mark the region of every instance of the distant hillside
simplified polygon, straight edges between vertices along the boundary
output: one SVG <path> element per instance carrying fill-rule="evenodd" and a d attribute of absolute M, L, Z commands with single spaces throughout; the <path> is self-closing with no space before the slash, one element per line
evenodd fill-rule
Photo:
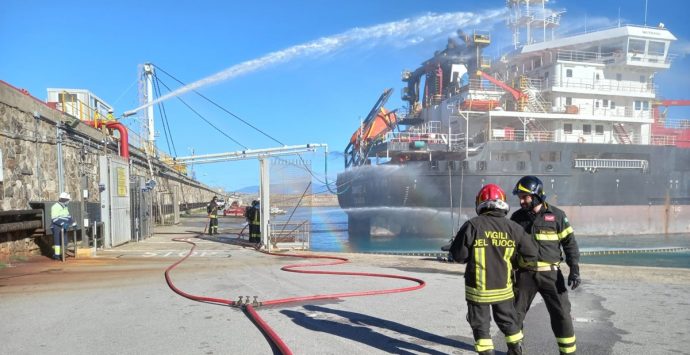
<path fill-rule="evenodd" d="M 330 192 L 325 184 L 315 184 L 311 186 L 312 193 L 319 194 L 330 194 L 333 192 Z M 242 193 L 259 194 L 259 185 L 253 185 L 251 186 L 247 186 L 240 189 L 233 191 L 238 193 Z M 296 194 L 300 194 L 304 191 L 298 191 L 289 191 L 288 193 Z M 334 184 L 330 184 L 332 190 L 335 192 Z"/>

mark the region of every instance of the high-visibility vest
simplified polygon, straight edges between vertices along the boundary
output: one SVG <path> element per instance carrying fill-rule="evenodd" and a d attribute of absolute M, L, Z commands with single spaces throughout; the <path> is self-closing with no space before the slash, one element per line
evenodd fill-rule
<path fill-rule="evenodd" d="M 58 219 L 63 218 L 69 218 L 70 216 L 67 206 L 60 203 L 55 203 L 51 208 L 51 218 L 53 222 L 56 222 Z"/>

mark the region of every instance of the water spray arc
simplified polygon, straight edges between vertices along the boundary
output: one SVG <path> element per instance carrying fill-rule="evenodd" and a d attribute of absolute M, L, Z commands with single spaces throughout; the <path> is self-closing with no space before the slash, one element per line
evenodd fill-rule
<path fill-rule="evenodd" d="M 372 46 L 380 44 L 401 45 L 405 46 L 418 43 L 420 38 L 445 37 L 448 32 L 453 32 L 461 27 L 478 25 L 489 26 L 502 20 L 506 10 L 496 9 L 477 14 L 469 12 L 461 12 L 438 14 L 429 14 L 410 19 L 406 19 L 363 28 L 355 28 L 336 35 L 325 37 L 309 42 L 297 45 L 234 65 L 222 71 L 187 85 L 179 89 L 124 113 L 124 117 L 131 116 L 137 112 L 155 104 L 214 83 L 225 81 L 275 65 L 292 61 L 305 57 L 325 55 L 332 53 L 347 46 L 358 45 Z"/>

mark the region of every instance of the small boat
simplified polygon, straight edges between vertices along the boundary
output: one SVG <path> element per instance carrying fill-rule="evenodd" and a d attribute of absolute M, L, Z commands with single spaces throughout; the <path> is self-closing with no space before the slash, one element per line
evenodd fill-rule
<path fill-rule="evenodd" d="M 271 207 L 270 210 L 270 214 L 275 215 L 279 215 L 286 214 L 286 211 L 280 208 L 276 207 Z"/>

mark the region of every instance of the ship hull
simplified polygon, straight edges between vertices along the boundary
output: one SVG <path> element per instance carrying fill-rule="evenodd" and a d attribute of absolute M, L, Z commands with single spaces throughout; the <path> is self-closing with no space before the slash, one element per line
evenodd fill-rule
<path fill-rule="evenodd" d="M 398 165 L 389 164 L 365 166 L 349 169 L 338 176 L 339 204 L 348 215 L 350 237 L 395 237 L 406 236 L 449 237 L 457 230 L 459 225 L 474 215 L 474 198 L 481 186 L 490 183 L 499 184 L 509 195 L 516 181 L 523 175 L 536 175 L 544 182 L 547 201 L 565 210 L 578 234 L 591 235 L 618 235 L 676 233 L 690 233 L 690 149 L 660 146 L 560 143 L 505 142 L 488 142 L 478 153 L 461 161 L 411 161 Z M 625 168 L 589 169 L 575 168 L 574 158 L 586 156 L 640 159 L 649 162 L 645 169 Z M 503 160 L 501 152 L 529 152 L 530 159 L 522 161 Z M 517 198 L 509 196 L 511 210 L 519 209 Z"/>

